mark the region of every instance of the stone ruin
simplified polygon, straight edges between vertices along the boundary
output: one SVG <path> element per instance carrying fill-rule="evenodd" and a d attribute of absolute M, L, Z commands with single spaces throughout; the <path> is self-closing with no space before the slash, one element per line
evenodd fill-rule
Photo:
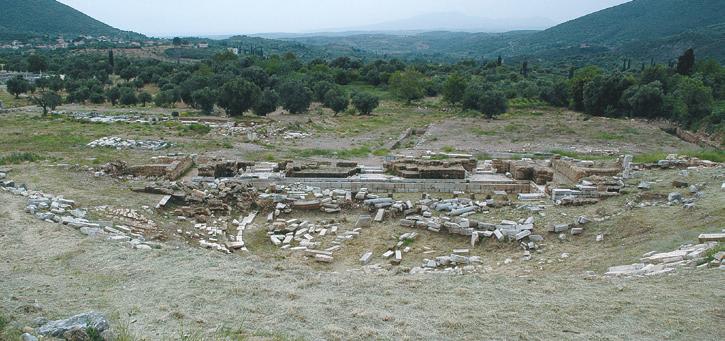
<path fill-rule="evenodd" d="M 404 178 L 411 179 L 466 179 L 467 173 L 471 173 L 475 172 L 478 162 L 472 158 L 437 160 L 413 159 L 404 158 L 385 162 L 384 167 L 388 173 Z"/>
<path fill-rule="evenodd" d="M 328 162 L 298 162 L 286 161 L 284 165 L 285 172 L 287 177 L 296 178 L 348 178 L 360 173 L 360 168 L 356 162 L 351 162 L 343 161 L 334 163 Z"/>
<path fill-rule="evenodd" d="M 600 161 L 578 160 L 566 157 L 554 156 L 551 160 L 551 168 L 558 173 L 562 175 L 571 182 L 576 183 L 584 178 L 594 176 L 616 176 L 623 172 L 623 158 L 619 158 L 614 164 Z"/>
<path fill-rule="evenodd" d="M 554 180 L 554 171 L 547 165 L 542 165 L 530 159 L 524 159 L 522 160 L 493 160 L 492 164 L 498 173 L 507 173 L 511 174 L 512 178 L 516 180 L 529 180 L 534 182 L 538 185 L 544 185 Z"/>
<path fill-rule="evenodd" d="M 100 171 L 96 173 L 97 177 L 106 174 L 114 176 L 127 176 L 157 178 L 164 178 L 170 180 L 175 180 L 179 178 L 192 168 L 194 163 L 192 158 L 188 156 L 161 156 L 152 158 L 153 163 L 140 165 L 129 165 L 123 161 L 113 161 L 101 167 Z"/>

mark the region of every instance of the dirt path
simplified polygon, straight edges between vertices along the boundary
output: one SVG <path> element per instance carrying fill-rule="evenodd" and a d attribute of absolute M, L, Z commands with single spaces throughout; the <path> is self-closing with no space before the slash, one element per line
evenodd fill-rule
<path fill-rule="evenodd" d="M 0 192 L 0 274 L 0 312 L 21 324 L 27 324 L 36 317 L 58 318 L 93 309 L 107 313 L 117 324 L 130 323 L 131 329 L 147 340 L 176 339 L 181 330 L 209 337 L 242 333 L 264 339 L 464 339 L 723 339 L 725 332 L 717 321 L 725 315 L 725 298 L 719 284 L 725 280 L 725 272 L 712 270 L 643 279 L 616 281 L 603 279 L 587 280 L 579 274 L 540 277 L 417 275 L 381 275 L 356 272 L 317 272 L 305 266 L 275 261 L 262 261 L 255 257 L 231 257 L 215 252 L 185 247 L 146 252 L 129 249 L 121 245 L 83 237 L 71 228 L 39 222 L 22 212 L 23 199 Z"/>

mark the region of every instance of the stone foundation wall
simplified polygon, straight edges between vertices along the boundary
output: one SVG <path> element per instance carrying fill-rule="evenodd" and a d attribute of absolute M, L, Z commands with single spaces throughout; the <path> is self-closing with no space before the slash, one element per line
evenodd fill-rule
<path fill-rule="evenodd" d="M 615 176 L 623 171 L 621 168 L 589 168 L 579 167 L 575 165 L 570 161 L 559 159 L 552 159 L 552 168 L 563 175 L 571 181 L 575 183 L 579 182 L 583 178 L 596 175 L 601 176 Z"/>
<path fill-rule="evenodd" d="M 385 193 L 389 192 L 396 193 L 449 193 L 457 191 L 478 194 L 491 194 L 495 191 L 505 191 L 510 194 L 539 192 L 536 185 L 530 181 L 517 181 L 509 183 L 485 182 L 476 182 L 412 179 L 383 181 L 340 179 L 287 178 L 279 180 L 234 180 L 249 183 L 260 189 L 266 188 L 272 184 L 289 184 L 300 183 L 325 189 L 341 189 L 355 192 L 363 188 L 367 188 L 369 192 Z"/>

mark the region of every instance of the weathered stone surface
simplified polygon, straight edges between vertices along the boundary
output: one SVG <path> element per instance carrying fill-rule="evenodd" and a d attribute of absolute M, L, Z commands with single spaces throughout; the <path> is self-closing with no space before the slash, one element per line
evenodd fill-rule
<path fill-rule="evenodd" d="M 374 252 L 366 252 L 365 255 L 364 253 L 360 259 L 361 264 L 365 265 L 368 264 L 372 257 L 373 253 Z"/>
<path fill-rule="evenodd" d="M 699 243 L 703 243 L 711 241 L 725 242 L 725 233 L 709 233 L 705 234 L 700 234 L 698 237 Z"/>
<path fill-rule="evenodd" d="M 21 340 L 24 341 L 38 341 L 38 338 L 28 333 L 25 333 L 21 335 Z"/>
<path fill-rule="evenodd" d="M 49 322 L 37 329 L 40 335 L 59 337 L 64 337 L 64 333 L 76 328 L 84 329 L 91 328 L 99 332 L 103 332 L 109 328 L 109 324 L 105 316 L 96 312 L 90 312 L 76 315 L 64 320 L 58 320 Z"/>

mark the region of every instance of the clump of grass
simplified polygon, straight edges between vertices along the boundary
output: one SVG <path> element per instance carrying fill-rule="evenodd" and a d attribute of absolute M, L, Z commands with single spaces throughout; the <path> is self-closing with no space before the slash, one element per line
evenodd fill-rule
<path fill-rule="evenodd" d="M 715 259 L 714 257 L 717 253 L 721 252 L 725 252 L 725 244 L 720 243 L 716 246 L 706 251 L 704 255 L 704 259 L 700 264 L 708 263 L 714 260 Z"/>
<path fill-rule="evenodd" d="M 617 134 L 606 132 L 601 132 L 595 136 L 595 138 L 603 140 L 610 140 L 608 141 L 615 140 L 620 140 L 624 138 L 624 136 Z"/>
<path fill-rule="evenodd" d="M 13 164 L 17 164 L 25 162 L 34 162 L 46 159 L 41 156 L 35 153 L 29 152 L 15 152 L 8 155 L 10 156 L 0 157 L 0 165 Z"/>
<path fill-rule="evenodd" d="M 383 148 L 382 149 L 378 149 L 373 151 L 372 154 L 376 156 L 385 156 L 390 154 L 390 150 Z"/>
<path fill-rule="evenodd" d="M 475 156 L 477 160 L 489 160 L 493 159 L 491 155 L 487 153 L 477 153 Z"/>
<path fill-rule="evenodd" d="M 493 130 L 486 130 L 476 127 L 472 128 L 471 127 L 471 131 L 474 135 L 483 136 L 493 136 L 497 135 L 497 131 Z"/>
<path fill-rule="evenodd" d="M 509 124 L 504 127 L 504 131 L 509 133 L 513 133 L 523 131 L 524 127 L 514 124 Z"/>
<path fill-rule="evenodd" d="M 721 150 L 709 149 L 704 149 L 700 150 L 682 151 L 672 154 L 684 155 L 698 158 L 703 160 L 707 160 L 715 162 L 725 162 L 725 151 Z M 635 156 L 633 161 L 637 163 L 654 163 L 660 160 L 666 159 L 667 155 L 671 153 L 661 152 L 653 152 L 647 153 L 639 154 Z"/>
<path fill-rule="evenodd" d="M 86 333 L 88 336 L 89 341 L 104 341 L 104 339 L 101 335 L 101 332 L 100 332 L 94 328 L 90 327 L 86 329 Z"/>
<path fill-rule="evenodd" d="M 560 150 L 551 150 L 550 152 L 553 154 L 557 154 L 563 156 L 581 160 L 600 160 L 611 159 L 614 157 L 604 155 L 600 155 L 582 154 L 574 151 Z"/>
<path fill-rule="evenodd" d="M 310 157 L 317 156 L 346 159 L 350 158 L 359 157 L 364 157 L 368 156 L 371 152 L 370 148 L 366 146 L 361 146 L 363 147 L 359 147 L 348 149 L 342 149 L 338 150 L 317 148 L 305 149 L 299 150 L 293 154 L 299 157 Z"/>
<path fill-rule="evenodd" d="M 181 126 L 177 128 L 181 135 L 206 135 L 211 131 L 211 127 L 203 124 L 196 123 L 192 123 L 192 124 Z"/>
<path fill-rule="evenodd" d="M 455 148 L 451 146 L 444 146 L 441 150 L 446 153 L 453 153 L 455 150 Z"/>

